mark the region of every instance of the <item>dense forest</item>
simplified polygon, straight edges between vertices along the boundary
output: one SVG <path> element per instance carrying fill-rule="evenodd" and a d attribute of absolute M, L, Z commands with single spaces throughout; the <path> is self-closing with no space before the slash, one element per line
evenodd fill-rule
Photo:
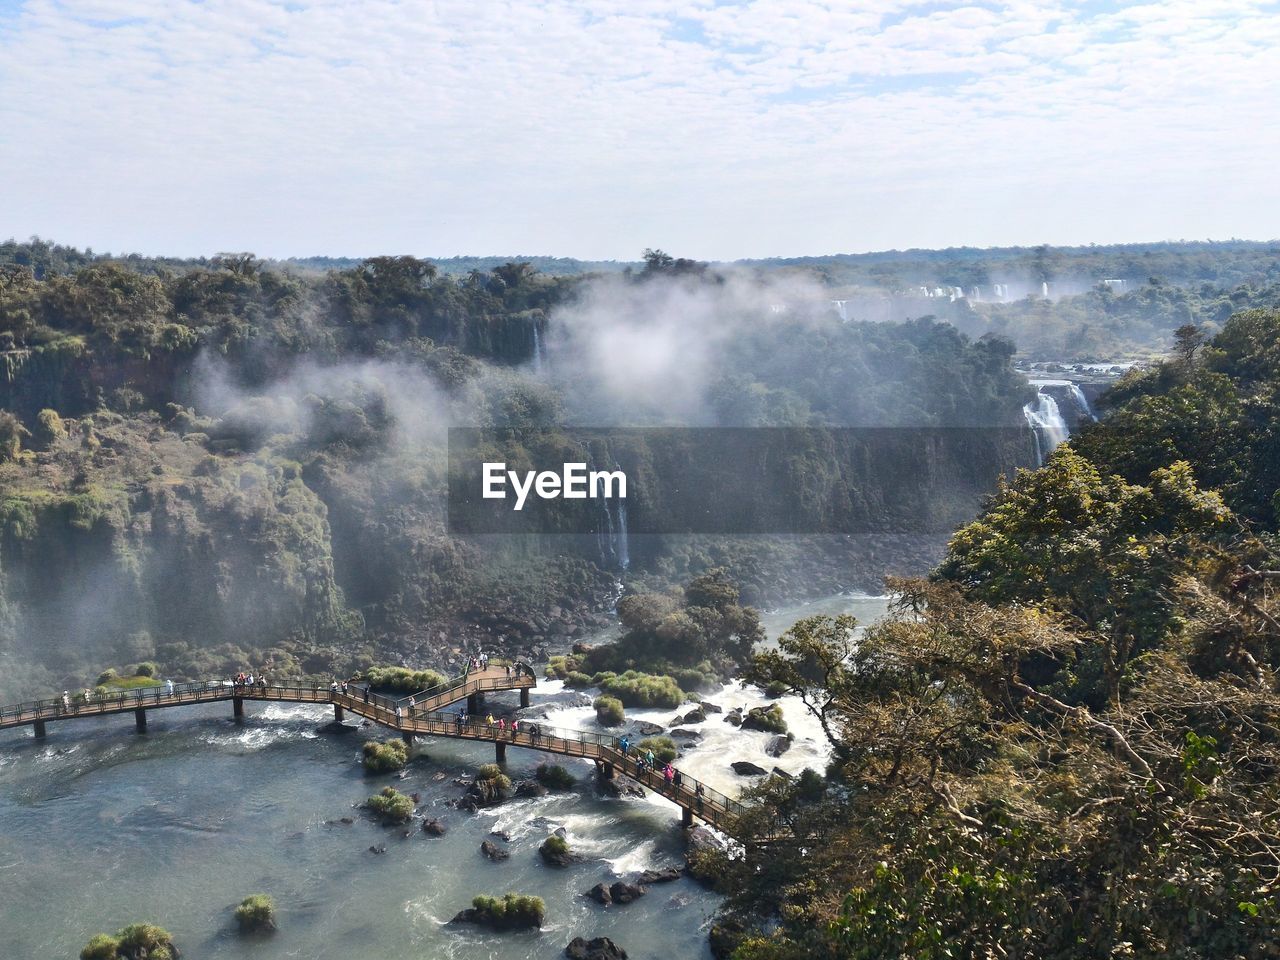
<path fill-rule="evenodd" d="M 940 538 L 888 536 L 869 546 L 847 537 L 815 546 L 803 538 L 636 537 L 625 551 L 603 524 L 576 537 L 467 538 L 449 534 L 445 496 L 448 427 L 490 427 L 537 437 L 545 450 L 576 449 L 575 429 L 600 426 L 999 427 L 1015 432 L 1010 443 L 996 450 L 906 449 L 897 470 L 867 470 L 866 456 L 842 455 L 867 493 L 851 507 L 838 473 L 802 460 L 777 475 L 778 492 L 803 491 L 817 520 L 836 507 L 865 517 L 907 480 L 974 477 L 955 509 L 970 517 L 994 470 L 1010 470 L 1033 455 L 1020 410 L 1032 394 L 1012 367 L 1013 345 L 997 336 L 972 340 L 944 323 L 843 324 L 807 286 L 730 273 L 653 253 L 638 272 L 588 281 L 544 275 L 519 262 L 456 278 L 414 257 L 378 257 L 340 271 L 288 273 L 247 255 L 222 255 L 206 263 L 112 260 L 31 244 L 0 270 L 0 632 L 6 692 L 77 687 L 106 665 L 155 660 L 172 676 L 207 675 L 262 661 L 276 672 L 347 673 L 385 656 L 443 668 L 469 644 L 506 647 L 540 657 L 551 642 L 606 622 L 619 587 L 632 580 L 660 588 L 720 566 L 732 571 L 753 603 L 856 586 L 876 589 L 885 566 L 920 571 L 937 558 Z M 633 520 L 659 530 L 667 502 L 638 499 Z M 673 452 L 647 448 L 637 462 L 672 460 Z"/>
<path fill-rule="evenodd" d="M 821 722 L 833 750 L 827 770 L 762 785 L 753 818 L 760 835 L 788 836 L 719 865 L 729 904 L 713 937 L 718 952 L 740 959 L 831 957 L 1130 957 L 1249 958 L 1274 956 L 1280 831 L 1280 604 L 1276 599 L 1280 469 L 1280 312 L 1253 310 L 1233 315 L 1212 340 L 1184 329 L 1178 352 L 1159 366 L 1130 374 L 1105 396 L 1106 417 L 1058 450 L 1042 469 L 1022 471 L 994 495 L 978 518 L 955 533 L 942 562 L 929 578 L 893 580 L 893 612 L 855 640 L 851 618 L 814 618 L 798 623 L 750 669 L 753 680 L 798 691 Z"/>

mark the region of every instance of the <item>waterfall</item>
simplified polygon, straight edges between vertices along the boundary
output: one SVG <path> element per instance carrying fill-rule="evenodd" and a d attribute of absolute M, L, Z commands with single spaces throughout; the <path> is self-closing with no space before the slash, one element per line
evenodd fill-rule
<path fill-rule="evenodd" d="M 1049 286 L 1048 282 L 1042 282 L 1041 287 L 1041 296 L 1046 299 L 1050 298 L 1049 297 Z"/>
<path fill-rule="evenodd" d="M 1070 387 L 1071 393 L 1074 399 L 1086 416 L 1092 421 L 1096 421 L 1097 417 L 1093 413 L 1087 398 L 1078 384 L 1071 382 Z"/>
<path fill-rule="evenodd" d="M 597 534 L 597 542 L 602 564 L 621 571 L 629 570 L 630 563 L 630 554 L 626 498 L 614 497 L 609 499 L 600 498 L 600 519 Z M 588 466 L 590 470 L 598 469 L 595 458 L 588 453 Z M 622 468 L 614 460 L 612 469 L 617 470 Z"/>
<path fill-rule="evenodd" d="M 1023 411 L 1024 417 L 1035 438 L 1037 462 L 1042 464 L 1045 458 L 1060 444 L 1069 438 L 1069 428 L 1060 413 L 1056 401 L 1041 387 L 1037 387 L 1037 401 L 1024 406 Z"/>
<path fill-rule="evenodd" d="M 533 325 L 533 368 L 535 373 L 541 373 L 543 368 L 544 356 L 540 335 L 538 323 L 535 321 Z"/>
<path fill-rule="evenodd" d="M 843 322 L 847 323 L 849 319 L 846 308 L 847 300 L 832 300 L 831 302 L 835 307 L 842 321 Z"/>
<path fill-rule="evenodd" d="M 624 572 L 628 569 L 630 564 L 628 530 L 627 525 L 627 515 L 625 499 L 618 499 L 617 504 L 617 528 L 618 532 L 617 555 L 619 566 Z"/>

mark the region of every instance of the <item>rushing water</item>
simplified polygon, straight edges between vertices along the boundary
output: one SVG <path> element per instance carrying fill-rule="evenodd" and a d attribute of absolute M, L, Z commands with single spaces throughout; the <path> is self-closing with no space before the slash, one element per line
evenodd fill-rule
<path fill-rule="evenodd" d="M 188 958 L 224 958 L 477 957 L 495 960 L 558 956 L 572 936 L 609 936 L 635 956 L 707 957 L 706 929 L 720 899 L 687 879 L 654 887 L 634 904 L 604 908 L 581 896 L 594 884 L 681 862 L 684 848 L 676 807 L 661 799 L 619 800 L 596 795 L 588 762 L 555 757 L 580 778 L 573 792 L 506 803 L 471 815 L 448 806 L 465 789 L 456 782 L 493 758 L 492 748 L 443 739 L 420 741 L 405 779 L 363 777 L 356 755 L 370 729 L 332 732 L 328 707 L 246 703 L 247 723 L 233 725 L 228 704 L 153 711 L 147 736 L 134 734 L 131 714 L 51 724 L 47 741 L 35 742 L 27 730 L 0 732 L 0 928 L 5 958 L 73 958 L 91 935 L 143 919 L 168 927 Z M 699 727 L 704 738 L 680 760 L 683 770 L 732 793 L 747 783 L 727 766 L 739 759 L 795 772 L 826 760 L 820 733 L 797 701 L 784 697 L 783 708 L 797 743 L 777 760 L 764 754 L 770 735 L 738 730 L 714 715 Z M 540 932 L 496 934 L 446 923 L 474 894 L 534 892 L 547 902 L 547 926 Z M 361 816 L 357 804 L 386 783 L 421 794 L 420 814 L 441 819 L 449 832 L 439 840 L 379 826 Z M 260 891 L 276 897 L 282 929 L 269 940 L 242 941 L 233 933 L 232 908 L 241 898 Z M 531 697 L 557 725 L 596 729 L 586 698 L 543 680 Z M 771 613 L 765 618 L 771 637 L 801 615 L 854 611 L 865 622 L 883 611 L 882 599 L 839 597 Z M 585 862 L 561 870 L 542 865 L 536 846 L 561 825 Z M 709 698 L 728 708 L 766 703 L 759 692 L 731 684 Z M 544 754 L 509 747 L 507 769 L 514 780 L 531 776 Z M 485 838 L 509 847 L 511 860 L 490 864 L 478 851 Z M 678 711 L 627 711 L 631 717 L 668 725 Z M 495 829 L 511 834 L 509 845 L 489 835 Z M 494 700 L 514 703 L 514 693 Z"/>

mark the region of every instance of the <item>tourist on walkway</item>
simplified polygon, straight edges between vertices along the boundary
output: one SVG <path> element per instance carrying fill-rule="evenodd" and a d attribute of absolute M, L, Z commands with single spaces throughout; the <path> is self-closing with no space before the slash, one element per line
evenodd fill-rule
<path fill-rule="evenodd" d="M 165 691 L 166 695 L 170 696 L 174 695 L 174 685 L 173 680 L 169 679 L 165 681 Z"/>
<path fill-rule="evenodd" d="M 670 763 L 667 763 L 664 768 L 663 775 L 665 780 L 668 785 L 672 784 L 673 776 L 673 769 Z"/>

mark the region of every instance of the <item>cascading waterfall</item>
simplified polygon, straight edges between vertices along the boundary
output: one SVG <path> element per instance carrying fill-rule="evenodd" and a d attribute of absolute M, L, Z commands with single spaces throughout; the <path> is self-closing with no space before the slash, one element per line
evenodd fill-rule
<path fill-rule="evenodd" d="M 843 322 L 847 323 L 849 319 L 847 312 L 847 300 L 832 300 L 831 302 L 835 307 L 838 314 Z"/>
<path fill-rule="evenodd" d="M 608 499 L 600 498 L 601 519 L 597 534 L 597 541 L 601 559 L 603 563 L 621 571 L 629 570 L 630 560 L 627 510 L 625 498 L 613 497 Z M 594 456 L 588 455 L 588 470 L 599 470 Z M 612 469 L 617 470 L 621 469 L 615 460 Z"/>
<path fill-rule="evenodd" d="M 1096 421 L 1097 417 L 1093 413 L 1087 398 L 1078 384 L 1070 381 L 1070 388 L 1073 398 L 1087 417 L 1092 421 Z"/>
<path fill-rule="evenodd" d="M 1037 463 L 1042 464 L 1047 456 L 1059 445 L 1069 438 L 1069 429 L 1060 412 L 1056 401 L 1042 387 L 1038 386 L 1037 401 L 1024 406 L 1023 411 L 1027 424 L 1031 429 L 1035 439 Z"/>

